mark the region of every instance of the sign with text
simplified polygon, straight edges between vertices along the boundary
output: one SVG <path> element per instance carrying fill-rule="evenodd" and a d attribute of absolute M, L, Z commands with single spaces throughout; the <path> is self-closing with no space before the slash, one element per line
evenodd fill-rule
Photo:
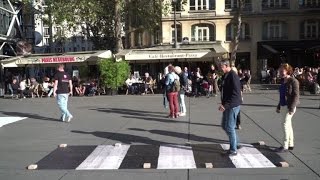
<path fill-rule="evenodd" d="M 42 58 L 41 61 L 43 63 L 64 63 L 75 62 L 76 60 L 76 58 L 74 57 L 45 57 L 47 58 Z"/>
<path fill-rule="evenodd" d="M 188 59 L 201 58 L 207 54 L 209 52 L 205 51 L 203 52 L 199 51 L 201 52 L 197 52 L 177 53 L 171 53 L 147 54 L 129 54 L 125 55 L 125 60 L 142 60 L 163 59 Z"/>

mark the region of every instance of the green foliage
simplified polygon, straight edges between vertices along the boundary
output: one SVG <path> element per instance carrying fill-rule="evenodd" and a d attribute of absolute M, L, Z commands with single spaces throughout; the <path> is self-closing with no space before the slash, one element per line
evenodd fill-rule
<path fill-rule="evenodd" d="M 116 62 L 112 59 L 104 59 L 99 61 L 99 67 L 100 73 L 101 83 L 108 88 L 115 90 L 123 85 L 128 77 L 130 73 L 130 67 L 128 62 L 124 61 Z"/>

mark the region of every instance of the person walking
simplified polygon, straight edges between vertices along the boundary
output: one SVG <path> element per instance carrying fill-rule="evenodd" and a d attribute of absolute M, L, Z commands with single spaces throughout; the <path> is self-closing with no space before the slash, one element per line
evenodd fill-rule
<path fill-rule="evenodd" d="M 283 142 L 283 146 L 279 147 L 274 150 L 279 153 L 288 152 L 288 150 L 293 150 L 294 146 L 294 135 L 292 125 L 292 118 L 296 111 L 296 108 L 299 102 L 299 83 L 297 79 L 292 76 L 293 72 L 293 69 L 289 64 L 285 63 L 287 64 L 282 64 L 280 67 L 280 75 L 282 79 L 282 81 L 279 90 L 280 99 L 276 111 L 277 113 L 281 113 L 282 117 L 283 129 L 284 137 Z"/>
<path fill-rule="evenodd" d="M 57 70 L 59 71 L 55 74 L 54 79 L 55 79 L 54 84 L 54 97 L 56 97 L 58 106 L 60 110 L 62 113 L 61 120 L 64 122 L 70 122 L 73 117 L 69 111 L 68 108 L 68 98 L 70 94 L 72 97 L 73 92 L 73 88 L 72 81 L 69 75 L 64 70 L 64 66 L 63 64 L 59 64 Z"/>
<path fill-rule="evenodd" d="M 179 76 L 175 73 L 174 68 L 173 66 L 169 66 L 168 69 L 169 73 L 167 75 L 166 82 L 165 80 L 166 89 L 166 93 L 168 97 L 169 102 L 170 112 L 169 118 L 177 118 L 178 116 L 179 107 L 178 102 L 178 91 L 176 91 L 176 81 L 179 81 Z"/>
<path fill-rule="evenodd" d="M 240 111 L 240 104 L 242 103 L 241 94 L 241 88 L 240 81 L 239 77 L 237 73 L 231 69 L 230 62 L 227 60 L 225 60 L 221 62 L 220 66 L 224 74 L 224 78 L 222 83 L 221 98 L 221 104 L 219 108 L 219 111 L 223 112 L 222 119 L 222 127 L 228 136 L 229 137 L 230 147 L 229 151 L 226 153 L 230 155 L 230 156 L 234 156 L 237 155 L 238 143 L 238 139 L 237 134 L 235 129 L 236 127 L 236 118 Z"/>
<path fill-rule="evenodd" d="M 187 112 L 186 108 L 185 99 L 185 94 L 187 89 L 188 83 L 188 77 L 186 75 L 179 66 L 176 66 L 175 69 L 175 71 L 179 77 L 180 85 L 181 87 L 179 92 L 178 93 L 178 99 L 180 108 L 180 112 L 179 116 L 186 116 L 186 112 Z"/>

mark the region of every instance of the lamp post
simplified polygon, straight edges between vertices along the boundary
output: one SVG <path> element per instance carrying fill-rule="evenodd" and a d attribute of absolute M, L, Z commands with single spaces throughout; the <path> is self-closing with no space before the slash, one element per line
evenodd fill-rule
<path fill-rule="evenodd" d="M 174 38 L 174 48 L 178 48 L 177 39 L 177 30 L 176 15 L 176 5 L 178 0 L 172 0 L 172 1 L 174 8 L 174 33 L 175 31 Z"/>

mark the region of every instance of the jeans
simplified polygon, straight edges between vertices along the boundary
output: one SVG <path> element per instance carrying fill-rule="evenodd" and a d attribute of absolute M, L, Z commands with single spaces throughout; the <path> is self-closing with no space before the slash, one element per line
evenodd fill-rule
<path fill-rule="evenodd" d="M 186 113 L 187 111 L 186 112 L 185 98 L 185 94 L 180 92 L 179 91 L 179 96 L 178 101 L 179 99 L 180 112 L 182 113 Z"/>
<path fill-rule="evenodd" d="M 57 94 L 57 103 L 62 114 L 61 118 L 62 120 L 63 121 L 64 121 L 66 117 L 72 117 L 72 116 L 67 107 L 68 105 L 68 100 L 69 94 Z"/>
<path fill-rule="evenodd" d="M 236 126 L 236 118 L 240 111 L 240 106 L 238 106 L 233 108 L 227 109 L 223 112 L 222 123 L 222 127 L 224 131 L 225 131 L 229 138 L 230 146 L 230 151 L 232 152 L 236 152 L 237 150 L 238 139 L 235 128 Z"/>
<path fill-rule="evenodd" d="M 170 116 L 174 117 L 177 116 L 179 105 L 178 104 L 178 92 L 172 92 L 168 93 L 169 104 L 170 110 Z"/>
<path fill-rule="evenodd" d="M 292 125 L 292 118 L 296 111 L 296 107 L 294 110 L 293 114 L 290 115 L 286 106 L 282 106 L 280 111 L 282 116 L 283 124 L 282 128 L 283 126 L 284 138 L 284 143 L 283 145 L 284 149 L 288 149 L 289 147 L 293 147 L 294 145 L 294 135 Z"/>
<path fill-rule="evenodd" d="M 168 107 L 168 100 L 166 91 L 164 91 L 163 98 L 163 105 L 166 110 Z"/>

